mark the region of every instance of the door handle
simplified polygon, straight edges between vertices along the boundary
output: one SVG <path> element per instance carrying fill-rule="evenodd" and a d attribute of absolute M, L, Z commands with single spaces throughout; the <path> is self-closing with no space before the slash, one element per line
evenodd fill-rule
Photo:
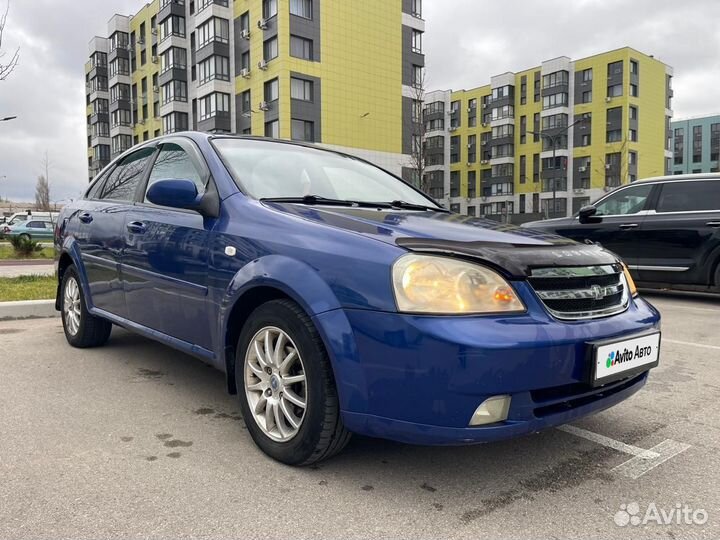
<path fill-rule="evenodd" d="M 636 223 L 626 223 L 620 225 L 619 228 L 625 230 L 637 228 L 640 225 Z"/>
<path fill-rule="evenodd" d="M 146 225 L 142 222 L 138 221 L 129 222 L 126 226 L 127 230 L 132 233 L 139 234 L 143 234 L 146 230 Z"/>
<path fill-rule="evenodd" d="M 93 221 L 93 218 L 91 214 L 87 212 L 83 212 L 79 214 L 78 219 L 82 222 L 87 224 Z"/>
<path fill-rule="evenodd" d="M 706 226 L 713 228 L 720 228 L 720 221 L 711 221 L 706 223 Z"/>

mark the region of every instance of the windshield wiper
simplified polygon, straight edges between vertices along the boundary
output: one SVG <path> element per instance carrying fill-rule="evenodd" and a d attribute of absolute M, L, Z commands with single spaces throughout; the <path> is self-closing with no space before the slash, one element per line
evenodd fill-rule
<path fill-rule="evenodd" d="M 410 210 L 423 210 L 441 212 L 445 213 L 449 213 L 449 211 L 443 208 L 439 207 L 435 207 L 412 203 L 400 200 L 395 200 L 389 203 L 380 203 L 383 204 L 387 204 L 391 207 L 394 208 Z"/>
<path fill-rule="evenodd" d="M 261 202 L 295 203 L 307 204 L 310 205 L 319 204 L 328 205 L 347 206 L 351 207 L 360 205 L 355 201 L 327 198 L 315 195 L 307 195 L 302 197 L 286 197 L 264 198 L 260 199 Z"/>

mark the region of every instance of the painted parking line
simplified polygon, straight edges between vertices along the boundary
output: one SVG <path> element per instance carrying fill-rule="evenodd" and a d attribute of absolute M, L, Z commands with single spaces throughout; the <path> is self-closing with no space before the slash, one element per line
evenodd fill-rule
<path fill-rule="evenodd" d="M 650 459 L 658 457 L 656 453 L 631 445 L 616 440 L 572 425 L 564 425 L 557 428 L 557 429 L 591 441 L 596 443 L 616 450 L 625 453 L 644 459 Z"/>
<path fill-rule="evenodd" d="M 650 449 L 645 449 L 632 445 L 571 425 L 564 425 L 557 428 L 562 431 L 633 456 L 632 458 L 612 469 L 614 473 L 633 479 L 637 479 L 663 463 L 688 449 L 691 445 L 668 439 Z"/>
<path fill-rule="evenodd" d="M 667 343 L 677 344 L 681 345 L 690 346 L 715 350 L 720 350 L 720 346 L 711 345 L 696 343 L 677 340 L 668 339 L 663 337 L 662 342 Z"/>
<path fill-rule="evenodd" d="M 651 470 L 691 447 L 691 445 L 668 439 L 650 449 L 650 451 L 657 454 L 657 457 L 648 460 L 635 457 L 615 467 L 612 471 L 623 476 L 633 479 L 637 479 Z"/>

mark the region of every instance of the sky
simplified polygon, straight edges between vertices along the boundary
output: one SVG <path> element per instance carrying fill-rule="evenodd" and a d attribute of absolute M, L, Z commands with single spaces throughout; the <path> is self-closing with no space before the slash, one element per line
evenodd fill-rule
<path fill-rule="evenodd" d="M 468 89 L 489 83 L 491 76 L 510 71 L 520 71 L 559 56 L 579 58 L 628 45 L 674 67 L 674 118 L 720 113 L 720 0 L 424 0 L 425 38 L 428 89 Z M 84 70 L 91 36 L 105 34 L 107 22 L 113 13 L 131 14 L 144 5 L 143 0 L 10 0 L 12 5 L 1 50 L 9 52 L 20 46 L 20 64 L 8 80 L 0 81 L 0 118 L 16 114 L 19 119 L 0 123 L 0 197 L 18 201 L 33 201 L 37 176 L 43 172 L 43 158 L 46 151 L 50 162 L 51 199 L 61 203 L 79 195 L 87 184 L 87 166 Z M 3 12 L 8 0 L 0 0 Z M 363 1 L 367 0 L 322 0 L 327 1 Z"/>

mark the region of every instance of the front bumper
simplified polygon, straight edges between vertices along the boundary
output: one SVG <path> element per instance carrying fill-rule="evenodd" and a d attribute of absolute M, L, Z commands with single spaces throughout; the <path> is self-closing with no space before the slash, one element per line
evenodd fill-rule
<path fill-rule="evenodd" d="M 628 336 L 659 327 L 660 315 L 650 304 L 637 298 L 624 313 L 601 319 L 571 322 L 554 320 L 538 302 L 526 284 L 520 283 L 515 287 L 528 308 L 527 314 L 501 317 L 453 317 L 421 316 L 360 310 L 330 311 L 316 318 L 332 358 L 344 423 L 348 429 L 361 434 L 420 444 L 465 444 L 503 439 L 565 423 L 609 407 L 627 398 L 643 386 L 647 378 L 647 372 L 593 389 L 588 382 L 587 342 Z M 468 427 L 473 412 L 489 396 L 508 394 L 512 399 L 507 421 L 486 426 Z"/>

